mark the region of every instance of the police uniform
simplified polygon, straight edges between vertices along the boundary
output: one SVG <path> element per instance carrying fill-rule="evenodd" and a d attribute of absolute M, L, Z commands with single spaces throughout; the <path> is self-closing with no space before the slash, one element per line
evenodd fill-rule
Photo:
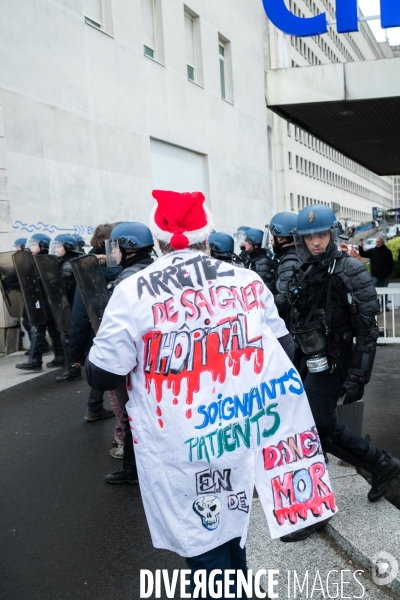
<path fill-rule="evenodd" d="M 240 257 L 235 254 L 234 249 L 234 238 L 228 234 L 221 232 L 213 232 L 210 236 L 208 241 L 211 255 L 214 258 L 223 262 L 234 265 L 238 267 L 245 267 Z"/>
<path fill-rule="evenodd" d="M 297 216 L 293 213 L 283 212 L 277 214 L 272 218 L 269 226 L 269 230 L 273 238 L 272 246 L 275 254 L 275 259 L 277 263 L 276 278 L 276 286 L 274 292 L 274 299 L 280 316 L 285 322 L 289 329 L 289 311 L 290 305 L 288 295 L 288 285 L 293 275 L 294 270 L 296 270 L 300 267 L 292 233 L 297 224 Z M 278 241 L 278 237 L 286 239 L 283 243 Z"/>
<path fill-rule="evenodd" d="M 378 310 L 377 294 L 371 279 L 363 264 L 338 250 L 336 220 L 333 211 L 325 205 L 308 206 L 300 212 L 295 233 L 296 245 L 300 260 L 304 262 L 290 282 L 290 295 L 292 303 L 290 328 L 309 361 L 309 371 L 305 378 L 304 385 L 318 430 L 324 450 L 372 474 L 372 486 L 368 495 L 369 501 L 376 501 L 385 494 L 393 477 L 400 472 L 400 462 L 389 453 L 375 447 L 336 420 L 335 413 L 338 398 L 345 393 L 345 404 L 360 400 L 364 393 L 364 387 L 370 380 L 376 349 L 376 342 L 379 332 L 376 321 Z M 330 240 L 325 252 L 314 254 L 308 249 L 306 241 L 323 232 L 329 232 Z M 316 348 L 320 358 L 312 357 Z M 321 354 L 318 345 L 326 346 Z M 321 371 L 324 360 L 328 363 Z"/>

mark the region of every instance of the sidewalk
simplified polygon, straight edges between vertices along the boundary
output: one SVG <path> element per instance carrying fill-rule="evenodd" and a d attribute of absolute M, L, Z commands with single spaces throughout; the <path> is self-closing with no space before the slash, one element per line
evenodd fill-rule
<path fill-rule="evenodd" d="M 2 391 L 19 384 L 36 378 L 51 371 L 45 365 L 45 363 L 51 361 L 53 357 L 52 352 L 43 356 L 43 370 L 38 372 L 24 371 L 15 368 L 16 364 L 25 362 L 28 358 L 23 350 L 9 355 L 0 354 L 0 391 Z M 57 369 L 51 369 L 56 373 Z"/>
<path fill-rule="evenodd" d="M 289 544 L 271 540 L 262 508 L 258 499 L 254 500 L 247 544 L 247 550 L 249 567 L 255 571 L 262 569 L 276 569 L 280 571 L 277 577 L 279 584 L 275 589 L 280 598 L 318 598 L 329 597 L 328 592 L 335 598 L 335 583 L 339 584 L 339 597 L 362 597 L 368 600 L 382 600 L 387 598 L 400 596 L 400 579 L 398 575 L 388 586 L 389 590 L 383 586 L 377 586 L 372 580 L 374 557 L 382 551 L 391 554 L 395 559 L 400 560 L 400 516 L 398 510 L 385 499 L 373 504 L 367 501 L 368 483 L 352 468 L 338 466 L 336 457 L 330 456 L 328 468 L 339 511 L 330 522 L 323 533 L 313 535 L 305 541 Z M 306 588 L 294 594 L 294 570 L 301 587 L 308 572 L 308 596 Z M 346 583 L 340 594 L 341 576 L 340 571 L 348 570 L 342 578 Z M 356 574 L 359 584 L 354 578 L 353 573 L 358 570 L 365 572 Z M 290 596 L 288 592 L 288 579 L 290 579 Z M 264 579 L 263 585 L 267 590 L 267 583 Z M 315 583 L 314 595 L 310 594 Z M 325 595 L 321 592 L 321 582 Z M 327 577 L 330 572 L 329 580 L 327 585 Z M 361 584 L 365 589 L 364 596 Z"/>

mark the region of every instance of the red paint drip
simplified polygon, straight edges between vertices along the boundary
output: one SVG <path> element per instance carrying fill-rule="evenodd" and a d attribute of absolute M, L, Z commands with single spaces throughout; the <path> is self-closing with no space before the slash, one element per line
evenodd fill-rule
<path fill-rule="evenodd" d="M 128 418 L 130 423 L 131 421 L 132 423 L 132 418 L 130 415 Z"/>
<path fill-rule="evenodd" d="M 176 405 L 178 405 L 179 401 L 177 398 L 174 398 L 173 400 L 173 404 Z"/>
<path fill-rule="evenodd" d="M 192 417 L 192 410 L 190 409 L 186 411 L 186 417 L 187 419 L 191 419 Z"/>
<path fill-rule="evenodd" d="M 217 382 L 223 384 L 226 380 L 228 373 L 236 377 L 240 375 L 242 359 L 247 362 L 254 358 L 253 366 L 255 374 L 260 374 L 263 368 L 264 354 L 263 349 L 248 347 L 240 350 L 235 339 L 233 351 L 225 353 L 219 353 L 219 338 L 217 333 L 211 333 L 206 337 L 207 359 L 207 364 L 202 366 L 201 342 L 194 344 L 194 366 L 192 371 L 188 372 L 185 368 L 181 373 L 164 375 L 162 371 L 166 362 L 162 360 L 162 368 L 160 374 L 154 373 L 158 353 L 162 339 L 160 331 L 152 331 L 143 336 L 145 348 L 151 343 L 147 363 L 151 365 L 151 373 L 145 372 L 146 389 L 150 394 L 151 385 L 154 381 L 156 401 L 161 403 L 163 386 L 164 382 L 167 388 L 172 390 L 172 394 L 176 397 L 180 395 L 183 380 L 187 383 L 186 401 L 190 406 L 193 402 L 193 395 L 199 392 L 201 375 L 207 372 L 211 374 L 213 382 Z M 224 345 L 228 341 L 229 331 L 224 330 Z M 226 318 L 223 322 L 230 320 Z"/>
<path fill-rule="evenodd" d="M 158 419 L 158 423 L 161 429 L 163 429 L 164 425 L 163 421 L 160 419 Z"/>
<path fill-rule="evenodd" d="M 160 408 L 161 407 L 157 407 L 156 414 L 157 412 L 157 416 L 161 417 L 162 416 L 162 412 Z"/>
<path fill-rule="evenodd" d="M 307 518 L 308 511 L 310 510 L 314 516 L 321 516 L 323 512 L 323 505 L 334 513 L 336 507 L 334 495 L 331 493 L 330 495 L 322 498 L 315 497 L 308 502 L 302 503 L 294 503 L 293 505 L 274 510 L 275 515 L 279 525 L 283 525 L 287 518 L 292 524 L 296 524 L 299 516 L 304 520 Z"/>

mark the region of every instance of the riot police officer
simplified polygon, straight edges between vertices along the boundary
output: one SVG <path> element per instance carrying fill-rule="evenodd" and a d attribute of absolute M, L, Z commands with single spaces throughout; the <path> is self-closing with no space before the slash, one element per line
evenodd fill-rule
<path fill-rule="evenodd" d="M 60 334 L 57 329 L 48 303 L 42 287 L 42 293 L 44 301 L 44 306 L 47 316 L 47 322 L 32 328 L 27 322 L 27 316 L 24 311 L 23 323 L 25 328 L 29 327 L 30 342 L 29 356 L 29 360 L 23 363 L 17 364 L 15 367 L 21 370 L 38 371 L 42 369 L 42 355 L 50 349 L 46 339 L 46 328 L 48 331 L 52 343 L 55 356 L 53 360 L 47 363 L 47 367 L 60 366 L 64 363 L 64 356 L 63 347 Z M 32 235 L 30 239 L 26 241 L 26 249 L 34 255 L 48 254 L 51 241 L 50 237 L 42 232 Z"/>
<path fill-rule="evenodd" d="M 53 241 L 49 253 L 55 255 L 60 269 L 63 282 L 67 297 L 72 307 L 76 287 L 76 283 L 70 263 L 70 261 L 82 254 L 82 253 L 75 238 L 69 234 L 59 234 Z"/>
<path fill-rule="evenodd" d="M 122 266 L 123 270 L 114 283 L 108 286 L 113 289 L 124 280 L 151 265 L 154 261 L 152 257 L 154 245 L 154 239 L 148 227 L 142 223 L 134 222 L 125 222 L 117 224 L 112 231 L 110 240 L 106 240 L 107 262 L 108 267 Z M 124 413 L 125 436 L 121 447 L 114 436 L 113 440 L 118 446 L 110 452 L 113 458 L 123 458 L 123 466 L 115 472 L 106 476 L 107 483 L 113 484 L 134 483 L 138 482 L 131 430 L 125 409 L 125 405 L 128 400 L 125 384 L 116 391 L 119 403 Z"/>
<path fill-rule="evenodd" d="M 280 316 L 284 321 L 289 330 L 289 311 L 288 284 L 293 275 L 293 270 L 298 268 L 299 263 L 292 232 L 297 225 L 297 215 L 290 212 L 282 212 L 277 214 L 273 217 L 269 226 L 269 230 L 271 234 L 272 247 L 278 264 L 276 279 L 275 302 Z"/>
<path fill-rule="evenodd" d="M 27 238 L 19 238 L 15 240 L 13 249 L 17 250 L 25 250 L 26 245 L 27 241 Z"/>
<path fill-rule="evenodd" d="M 208 240 L 211 256 L 217 259 L 240 267 L 244 266 L 239 257 L 234 252 L 234 238 L 228 234 L 221 232 L 215 232 L 210 235 Z"/>
<path fill-rule="evenodd" d="M 235 241 L 238 243 L 240 249 L 239 258 L 243 264 L 245 259 L 246 255 L 246 251 L 244 243 L 245 239 L 245 233 L 250 229 L 252 229 L 248 226 L 240 226 L 235 233 L 234 236 Z"/>
<path fill-rule="evenodd" d="M 400 461 L 388 452 L 377 448 L 355 434 L 346 425 L 336 422 L 335 413 L 338 398 L 344 394 L 344 404 L 355 402 L 363 398 L 365 385 L 369 382 L 374 361 L 378 331 L 376 316 L 379 311 L 376 292 L 370 276 L 361 262 L 342 253 L 338 248 L 338 230 L 335 215 L 331 209 L 323 205 L 306 206 L 299 214 L 294 235 L 299 259 L 302 265 L 290 283 L 289 295 L 293 304 L 291 311 L 291 330 L 307 359 L 308 372 L 303 382 L 324 450 L 357 467 L 365 470 L 371 474 L 371 487 L 367 498 L 374 503 L 386 493 L 391 481 L 400 471 Z M 285 536 L 282 541 L 297 541 L 309 536 L 315 528 Z M 353 337 L 357 341 L 353 346 Z"/>
<path fill-rule="evenodd" d="M 82 253 L 86 253 L 85 252 L 84 248 L 89 246 L 85 241 L 83 237 L 79 234 L 73 234 L 73 236 L 77 242 L 78 248 Z"/>
<path fill-rule="evenodd" d="M 262 247 L 264 232 L 258 229 L 248 229 L 245 233 L 244 245 L 245 249 L 244 258 L 244 266 L 249 269 L 254 271 L 259 275 L 271 292 L 275 292 L 275 283 L 277 264 L 268 254 L 267 250 Z"/>

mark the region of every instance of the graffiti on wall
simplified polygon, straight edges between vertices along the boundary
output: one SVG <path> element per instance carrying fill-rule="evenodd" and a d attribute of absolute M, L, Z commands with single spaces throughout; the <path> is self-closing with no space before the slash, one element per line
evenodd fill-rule
<path fill-rule="evenodd" d="M 47 224 L 41 221 L 36 224 L 29 224 L 27 221 L 26 223 L 20 220 L 16 220 L 13 225 L 14 230 L 24 231 L 30 233 L 46 232 L 47 233 L 56 235 L 63 232 L 65 233 L 85 235 L 92 235 L 94 231 L 95 227 L 91 226 L 77 225 L 73 225 L 69 227 L 59 227 L 55 225 L 51 224 Z"/>

